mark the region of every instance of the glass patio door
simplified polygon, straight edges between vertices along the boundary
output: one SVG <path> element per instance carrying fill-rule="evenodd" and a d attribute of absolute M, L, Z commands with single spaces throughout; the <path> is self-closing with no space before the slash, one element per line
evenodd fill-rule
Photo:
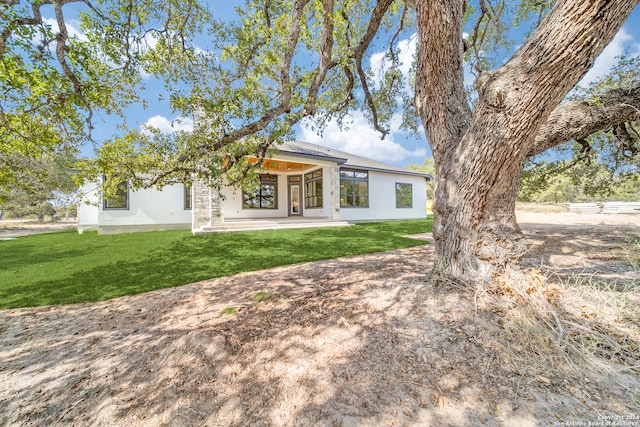
<path fill-rule="evenodd" d="M 302 190 L 301 183 L 302 183 L 301 176 L 289 176 L 288 187 L 289 185 L 289 209 L 288 216 L 302 216 L 302 210 L 301 201 L 302 197 L 301 190 Z"/>

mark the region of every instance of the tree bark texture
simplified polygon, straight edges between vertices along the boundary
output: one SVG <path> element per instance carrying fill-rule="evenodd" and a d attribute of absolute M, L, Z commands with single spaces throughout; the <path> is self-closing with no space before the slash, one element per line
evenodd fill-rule
<path fill-rule="evenodd" d="M 518 260 L 528 248 L 515 218 L 515 202 L 521 168 L 526 158 L 533 149 L 538 134 L 556 107 L 592 65 L 596 57 L 611 40 L 638 2 L 626 0 L 597 1 L 559 0 L 531 37 L 505 65 L 494 71 L 481 74 L 476 83 L 479 95 L 475 109 L 472 114 L 464 97 L 462 61 L 463 45 L 461 23 L 464 0 L 445 0 L 435 2 L 423 1 L 416 4 L 419 33 L 416 84 L 416 106 L 422 120 L 435 160 L 437 186 L 434 204 L 434 234 L 436 249 L 436 272 L 443 278 L 465 283 L 492 279 L 491 274 Z"/>

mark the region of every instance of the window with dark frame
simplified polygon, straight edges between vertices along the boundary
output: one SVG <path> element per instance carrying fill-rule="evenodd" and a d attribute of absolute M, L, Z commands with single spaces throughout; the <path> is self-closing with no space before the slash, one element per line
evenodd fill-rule
<path fill-rule="evenodd" d="M 184 184 L 184 209 L 187 210 L 191 210 L 192 208 L 192 202 L 191 185 L 189 184 Z"/>
<path fill-rule="evenodd" d="M 304 175 L 305 195 L 305 208 L 321 208 L 323 205 L 323 181 L 322 168 Z"/>
<path fill-rule="evenodd" d="M 404 183 L 396 183 L 396 208 L 412 208 L 412 184 Z"/>
<path fill-rule="evenodd" d="M 114 195 L 105 197 L 103 200 L 103 209 L 107 210 L 112 209 L 116 209 L 125 210 L 129 209 L 129 191 L 128 182 L 123 180 L 118 184 L 116 192 Z M 102 179 L 106 180 L 106 176 Z"/>
<path fill-rule="evenodd" d="M 368 188 L 368 172 L 364 170 L 348 169 L 341 169 L 340 174 L 340 201 L 341 207 L 369 207 Z"/>
<path fill-rule="evenodd" d="M 277 209 L 277 175 L 260 175 L 260 184 L 253 192 L 243 191 L 243 209 Z"/>

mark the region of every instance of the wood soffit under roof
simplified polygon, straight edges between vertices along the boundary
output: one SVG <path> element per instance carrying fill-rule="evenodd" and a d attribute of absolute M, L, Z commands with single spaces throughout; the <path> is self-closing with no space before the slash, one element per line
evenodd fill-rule
<path fill-rule="evenodd" d="M 268 159 L 264 161 L 261 169 L 266 172 L 301 172 L 311 168 L 318 167 L 318 165 L 296 162 L 277 160 Z M 257 158 L 253 157 L 249 159 L 252 162 L 257 162 Z"/>

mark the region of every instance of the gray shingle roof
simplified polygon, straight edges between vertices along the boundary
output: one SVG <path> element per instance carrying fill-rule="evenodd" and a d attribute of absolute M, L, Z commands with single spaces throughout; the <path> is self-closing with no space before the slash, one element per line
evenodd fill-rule
<path fill-rule="evenodd" d="M 342 151 L 315 144 L 298 141 L 288 141 L 278 146 L 280 153 L 307 158 L 328 160 L 337 162 L 342 167 L 349 167 L 381 172 L 405 174 L 406 175 L 422 176 L 426 178 L 432 178 L 429 174 L 410 170 L 400 167 L 392 165 Z"/>

